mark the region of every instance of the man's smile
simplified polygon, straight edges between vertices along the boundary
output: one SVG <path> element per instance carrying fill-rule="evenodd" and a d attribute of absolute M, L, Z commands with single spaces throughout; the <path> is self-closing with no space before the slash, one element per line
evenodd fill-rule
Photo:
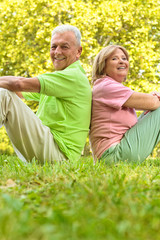
<path fill-rule="evenodd" d="M 53 59 L 60 61 L 66 59 L 65 57 L 56 57 Z"/>

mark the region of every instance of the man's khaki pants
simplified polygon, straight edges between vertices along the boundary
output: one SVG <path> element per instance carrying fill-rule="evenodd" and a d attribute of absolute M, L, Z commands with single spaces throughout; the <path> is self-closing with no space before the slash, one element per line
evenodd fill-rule
<path fill-rule="evenodd" d="M 51 133 L 49 128 L 43 125 L 41 121 L 23 101 L 14 93 L 0 87 L 0 126 L 4 125 L 6 129 L 8 135 L 19 158 L 24 160 L 30 161 L 34 158 L 43 164 L 46 160 L 50 162 L 65 160 L 66 158 L 60 150 Z"/>

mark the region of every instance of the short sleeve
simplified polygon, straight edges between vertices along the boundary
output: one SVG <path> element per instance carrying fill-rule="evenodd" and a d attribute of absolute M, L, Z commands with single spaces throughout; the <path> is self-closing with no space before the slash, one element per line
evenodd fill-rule
<path fill-rule="evenodd" d="M 38 76 L 39 82 L 40 80 L 41 89 L 40 93 L 49 96 L 54 96 L 58 98 L 70 98 L 74 97 L 76 93 L 76 89 L 79 85 L 76 82 L 85 77 L 87 79 L 85 74 L 81 71 L 79 65 L 76 64 L 79 64 L 75 62 L 65 69 L 61 71 L 56 71 L 52 73 L 48 73 L 44 74 Z"/>
<path fill-rule="evenodd" d="M 117 82 L 116 81 L 112 79 L 107 77 L 108 78 L 103 79 L 103 81 L 98 84 L 97 83 L 98 88 L 96 89 L 96 84 L 95 87 L 95 91 L 97 91 L 97 93 L 95 94 L 98 101 L 98 98 L 101 98 L 101 102 L 107 106 L 110 107 L 118 109 L 120 109 L 122 106 L 128 99 L 132 94 L 134 91 L 129 88 L 125 86 L 121 83 Z"/>
<path fill-rule="evenodd" d="M 31 100 L 35 101 L 39 101 L 40 99 L 40 94 L 39 93 L 27 92 L 22 92 L 23 97 L 27 100 L 29 100 L 33 101 Z"/>

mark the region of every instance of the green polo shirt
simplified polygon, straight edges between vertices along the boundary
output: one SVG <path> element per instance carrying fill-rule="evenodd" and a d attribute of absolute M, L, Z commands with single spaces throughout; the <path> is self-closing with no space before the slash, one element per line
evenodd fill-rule
<path fill-rule="evenodd" d="M 62 152 L 65 154 L 68 159 L 75 159 L 79 158 L 84 147 L 88 133 L 89 129 L 91 112 L 91 88 L 89 82 L 87 78 L 84 70 L 80 64 L 79 60 L 78 60 L 63 70 L 50 73 L 46 73 L 38 76 L 40 83 L 41 88 L 40 93 L 23 93 L 24 98 L 28 100 L 32 100 L 39 101 L 39 106 L 38 110 L 36 114 L 41 120 L 43 124 L 49 127 L 54 137 L 54 138 Z"/>

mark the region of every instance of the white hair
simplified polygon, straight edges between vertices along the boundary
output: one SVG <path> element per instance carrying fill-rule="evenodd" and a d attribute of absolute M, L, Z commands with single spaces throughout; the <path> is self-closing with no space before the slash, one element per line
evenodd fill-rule
<path fill-rule="evenodd" d="M 57 33 L 61 33 L 70 31 L 74 33 L 75 37 L 76 37 L 77 43 L 80 47 L 81 43 L 81 34 L 78 28 L 74 26 L 70 25 L 59 25 L 61 26 L 57 26 L 52 32 L 52 36 L 51 39 L 52 41 L 52 37 Z"/>

